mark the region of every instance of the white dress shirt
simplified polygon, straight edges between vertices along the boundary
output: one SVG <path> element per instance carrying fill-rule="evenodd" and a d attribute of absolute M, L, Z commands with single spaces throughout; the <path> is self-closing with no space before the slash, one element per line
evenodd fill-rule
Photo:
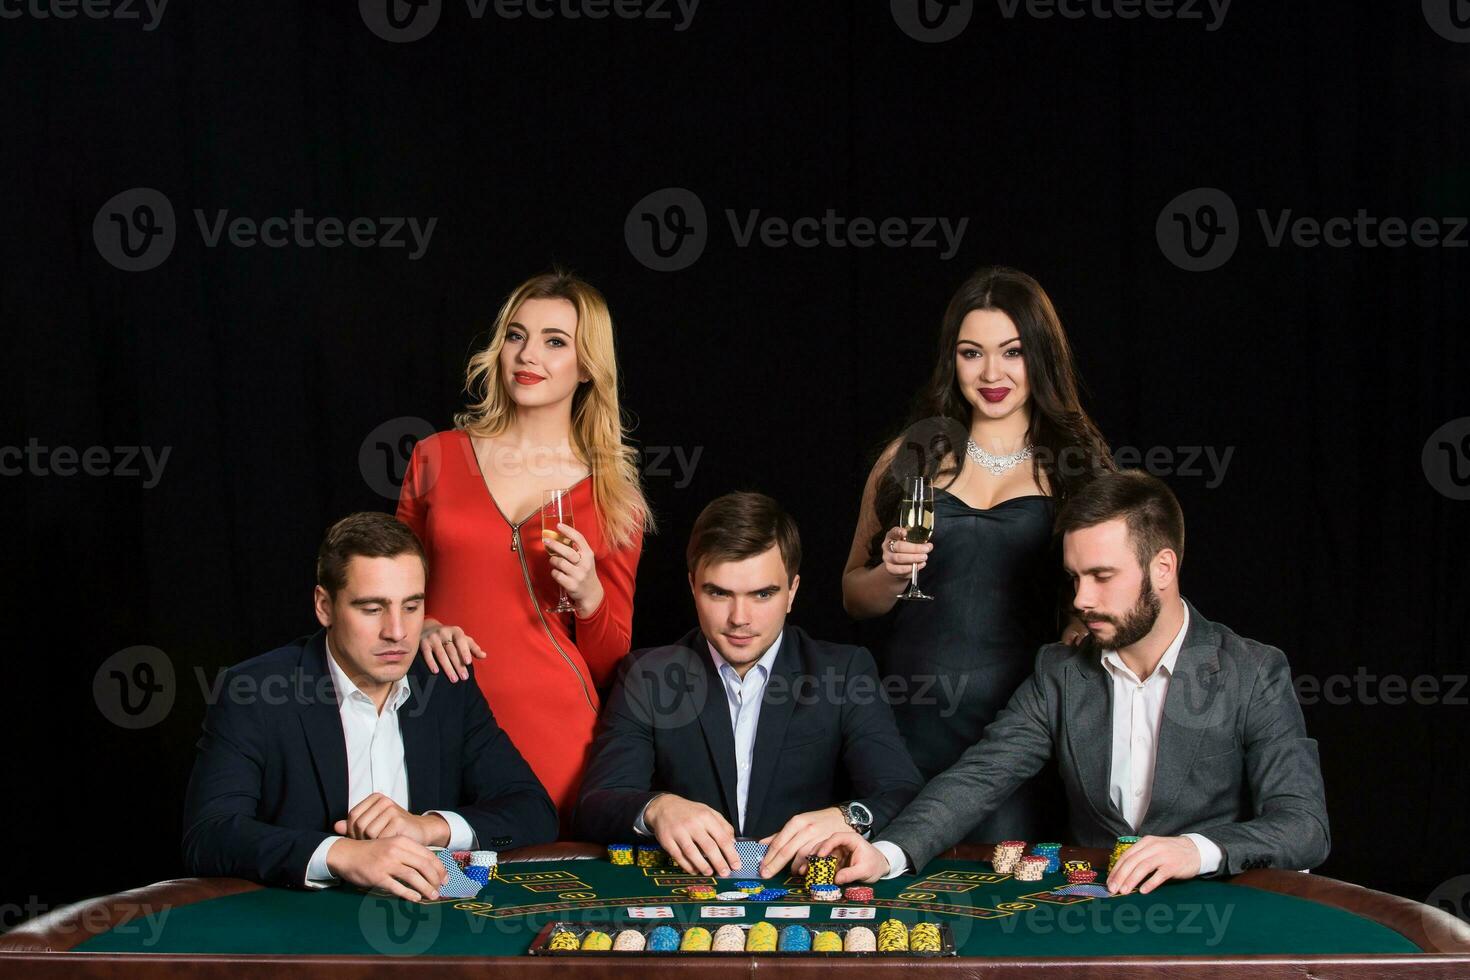
<path fill-rule="evenodd" d="M 388 694 L 381 713 L 370 697 L 359 690 L 337 663 L 328 644 L 326 658 L 338 701 L 347 757 L 349 810 L 374 792 L 381 793 L 406 810 L 409 804 L 409 789 L 398 710 L 411 694 L 406 677 L 399 680 Z M 324 888 L 339 883 L 327 866 L 327 851 L 341 836 L 328 836 L 314 851 L 308 865 L 305 884 L 310 888 Z M 449 850 L 472 850 L 476 843 L 473 830 L 461 815 L 449 811 L 427 811 L 444 817 L 450 828 Z"/>
<path fill-rule="evenodd" d="M 764 655 L 741 677 L 712 644 L 707 643 L 713 664 L 724 685 L 734 737 L 737 781 L 738 833 L 744 824 L 755 741 L 764 692 L 784 635 L 784 629 Z M 633 826 L 636 832 L 645 836 L 652 836 L 641 810 Z"/>
<path fill-rule="evenodd" d="M 1189 610 L 1185 605 L 1183 624 L 1147 680 L 1140 681 L 1115 650 L 1102 651 L 1102 663 L 1112 681 L 1112 749 L 1109 797 L 1132 829 L 1136 831 L 1142 824 L 1151 801 L 1159 731 L 1169 684 L 1189 626 Z M 1200 876 L 1217 871 L 1223 856 L 1217 844 L 1195 832 L 1182 835 L 1195 843 L 1200 855 Z M 874 846 L 889 860 L 890 872 L 884 877 L 894 877 L 908 870 L 907 859 L 900 847 L 886 841 L 877 841 Z"/>

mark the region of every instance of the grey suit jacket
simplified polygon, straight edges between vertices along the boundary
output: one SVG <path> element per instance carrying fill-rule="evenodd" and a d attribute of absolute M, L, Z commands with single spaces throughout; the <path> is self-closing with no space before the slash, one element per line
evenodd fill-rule
<path fill-rule="evenodd" d="M 1190 605 L 1190 625 L 1169 684 L 1158 739 L 1152 798 L 1142 826 L 1131 829 L 1110 799 L 1112 682 L 1091 639 L 1078 648 L 1053 643 L 1039 650 L 1034 670 L 977 742 L 951 767 L 934 778 L 880 835 L 905 850 L 916 871 L 960 839 L 1055 754 L 1068 799 L 1072 842 L 1088 847 L 1110 847 L 1118 836 L 1202 834 L 1222 850 L 1221 874 L 1263 867 L 1302 869 L 1319 865 L 1329 852 L 1330 836 L 1316 741 L 1308 738 L 1285 655 L 1279 650 L 1242 637 L 1204 618 Z"/>

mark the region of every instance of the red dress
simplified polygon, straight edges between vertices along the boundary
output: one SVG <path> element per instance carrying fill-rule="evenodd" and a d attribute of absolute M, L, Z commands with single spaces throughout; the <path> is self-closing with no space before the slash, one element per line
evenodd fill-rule
<path fill-rule="evenodd" d="M 570 821 L 600 705 L 597 687 L 606 685 L 631 643 L 632 602 L 642 539 L 616 551 L 607 544 L 593 501 L 592 478 L 584 478 L 571 489 L 573 523 L 591 547 L 606 598 L 589 619 L 549 611 L 559 597 L 542 540 L 539 511 L 516 526 L 502 513 L 486 485 L 469 436 L 462 429 L 437 433 L 416 445 L 403 484 L 397 514 L 419 537 L 430 561 L 425 616 L 462 628 L 488 655 L 474 664 L 474 674 L 501 727 L 508 733 L 557 806 L 565 831 Z"/>

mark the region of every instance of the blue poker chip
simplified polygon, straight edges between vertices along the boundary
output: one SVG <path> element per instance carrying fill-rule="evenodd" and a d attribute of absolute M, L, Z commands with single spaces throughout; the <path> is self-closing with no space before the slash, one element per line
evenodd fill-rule
<path fill-rule="evenodd" d="M 779 939 L 778 950 L 785 952 L 807 952 L 811 950 L 812 939 L 810 931 L 806 927 L 799 925 L 789 925 L 781 929 Z"/>
<path fill-rule="evenodd" d="M 487 885 L 489 878 L 489 866 L 470 865 L 464 869 L 464 874 L 469 878 L 477 882 L 481 885 Z"/>
<path fill-rule="evenodd" d="M 833 885 L 813 885 L 808 890 L 811 898 L 821 901 L 834 901 L 841 897 L 842 892 L 840 887 Z"/>
<path fill-rule="evenodd" d="M 677 951 L 679 944 L 679 933 L 673 928 L 666 925 L 661 925 L 652 930 L 648 935 L 646 949 L 655 952 L 664 952 Z"/>
<path fill-rule="evenodd" d="M 775 901 L 784 898 L 788 895 L 788 890 L 783 888 L 766 888 L 751 896 L 752 900 L 757 901 Z"/>
<path fill-rule="evenodd" d="M 764 885 L 762 881 L 748 880 L 743 881 L 736 881 L 734 887 L 738 890 L 753 894 L 764 889 Z"/>

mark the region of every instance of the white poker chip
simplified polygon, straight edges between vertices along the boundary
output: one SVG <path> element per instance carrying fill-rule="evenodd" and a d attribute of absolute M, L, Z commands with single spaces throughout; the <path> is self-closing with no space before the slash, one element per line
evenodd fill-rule
<path fill-rule="evenodd" d="M 717 899 L 721 901 L 739 901 L 747 899 L 749 896 L 744 891 L 724 891 L 717 894 Z"/>

